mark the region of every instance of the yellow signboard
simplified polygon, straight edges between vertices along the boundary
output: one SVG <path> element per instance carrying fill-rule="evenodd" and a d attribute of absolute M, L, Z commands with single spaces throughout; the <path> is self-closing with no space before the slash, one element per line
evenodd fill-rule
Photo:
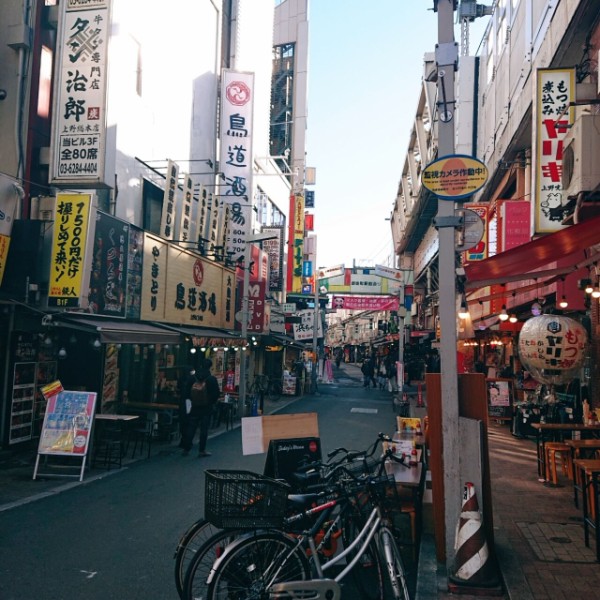
<path fill-rule="evenodd" d="M 8 254 L 10 243 L 10 236 L 0 235 L 0 286 L 2 283 L 3 277 L 7 261 Z"/>
<path fill-rule="evenodd" d="M 422 185 L 442 200 L 456 200 L 469 197 L 481 189 L 485 184 L 488 178 L 488 171 L 486 165 L 477 159 L 466 155 L 449 155 L 438 159 L 426 166 L 421 175 Z"/>
<path fill-rule="evenodd" d="M 49 283 L 48 305 L 56 307 L 80 307 L 83 290 L 84 271 L 87 264 L 86 255 L 92 199 L 91 194 L 66 194 L 57 194 L 56 207 L 56 213 L 53 236 Z"/>

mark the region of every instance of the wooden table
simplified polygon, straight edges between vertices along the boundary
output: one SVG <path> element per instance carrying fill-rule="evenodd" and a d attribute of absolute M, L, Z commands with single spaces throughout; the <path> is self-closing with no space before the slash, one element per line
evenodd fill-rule
<path fill-rule="evenodd" d="M 583 505 L 584 533 L 585 545 L 589 548 L 589 529 L 594 528 L 595 532 L 596 554 L 596 560 L 600 563 L 600 512 L 597 505 L 600 471 L 600 459 L 575 459 L 574 464 L 574 468 L 580 472 L 581 478 Z M 588 500 L 593 503 L 588 506 Z"/>
<path fill-rule="evenodd" d="M 109 459 L 110 454 L 108 450 L 106 451 L 105 462 L 105 466 L 109 469 L 111 464 L 117 464 L 120 468 L 124 454 L 125 442 L 123 424 L 128 424 L 139 419 L 139 415 L 123 414 L 104 414 L 100 413 L 95 415 L 94 420 L 94 430 L 92 434 L 91 443 L 96 446 L 95 451 L 90 448 L 92 459 L 92 465 L 96 465 L 97 459 L 98 446 L 99 440 L 95 439 L 98 434 L 96 433 L 95 424 L 97 422 L 108 425 L 113 424 L 114 429 L 111 443 L 118 444 L 119 453 L 118 460 Z M 108 444 L 106 440 L 103 443 Z"/>
<path fill-rule="evenodd" d="M 571 453 L 571 457 L 573 464 L 575 464 L 575 460 L 583 458 L 584 459 L 589 459 L 589 456 L 582 456 L 582 454 L 600 449 L 600 439 L 580 439 L 578 440 L 565 440 L 565 444 L 570 447 Z M 578 507 L 578 490 L 581 489 L 581 482 L 578 478 L 578 473 L 575 469 L 573 474 L 574 492 L 574 501 L 575 507 Z"/>
<path fill-rule="evenodd" d="M 396 483 L 398 487 L 402 487 L 409 488 L 414 491 L 420 496 L 423 474 L 423 463 L 419 462 L 414 466 L 407 466 L 391 461 L 387 461 L 385 465 L 385 470 L 388 475 L 393 475 Z"/>
<path fill-rule="evenodd" d="M 585 425 L 581 423 L 532 423 L 531 427 L 536 430 L 537 459 L 538 463 L 538 476 L 545 479 L 545 441 L 556 440 L 557 436 L 561 441 L 564 433 L 567 432 L 579 431 L 583 433 L 589 432 L 593 436 L 597 436 L 600 432 L 600 423 L 595 425 Z"/>

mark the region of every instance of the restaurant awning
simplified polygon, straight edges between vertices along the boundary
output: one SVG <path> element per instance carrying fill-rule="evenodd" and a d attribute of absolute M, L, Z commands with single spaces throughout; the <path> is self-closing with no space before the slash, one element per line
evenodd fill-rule
<path fill-rule="evenodd" d="M 484 260 L 473 262 L 465 266 L 466 289 L 471 289 L 518 280 L 556 277 L 574 271 L 598 259 L 598 253 L 591 257 L 589 249 L 600 243 L 600 216 L 544 236 L 506 251 Z M 570 258 L 568 267 L 552 267 L 551 263 L 566 258 Z"/>
<path fill-rule="evenodd" d="M 211 341 L 206 344 L 211 346 L 230 345 L 232 340 L 241 340 L 241 335 L 235 332 L 223 329 L 213 328 L 208 328 L 160 323 L 156 324 L 168 331 L 177 332 L 182 335 L 194 338 L 205 338 Z"/>
<path fill-rule="evenodd" d="M 311 342 L 307 342 L 297 341 L 290 337 L 285 335 L 272 332 L 263 336 L 263 341 L 268 344 L 272 340 L 278 345 L 295 347 L 304 350 L 309 349 Z"/>
<path fill-rule="evenodd" d="M 52 321 L 58 327 L 74 329 L 91 333 L 97 333 L 101 343 L 165 344 L 177 344 L 181 339 L 178 333 L 145 322 L 136 322 L 85 315 L 63 313 L 59 315 L 52 315 Z"/>

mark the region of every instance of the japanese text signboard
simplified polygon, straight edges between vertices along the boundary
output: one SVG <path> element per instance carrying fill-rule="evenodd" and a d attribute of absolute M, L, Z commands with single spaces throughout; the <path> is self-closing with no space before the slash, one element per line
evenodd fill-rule
<path fill-rule="evenodd" d="M 54 225 L 49 282 L 48 305 L 54 307 L 72 308 L 77 307 L 84 307 L 82 296 L 84 292 L 84 281 L 87 285 L 90 270 L 86 256 L 87 250 L 91 245 L 88 239 L 90 232 L 90 219 L 92 200 L 91 194 L 57 194 L 56 209 L 56 217 Z M 84 303 L 87 305 L 87 296 Z"/>
<path fill-rule="evenodd" d="M 169 240 L 175 239 L 175 221 L 177 209 L 179 166 L 169 159 L 167 169 L 161 218 L 160 235 L 163 238 Z"/>
<path fill-rule="evenodd" d="M 127 275 L 127 267 L 129 239 L 129 224 L 99 211 L 97 211 L 93 251 L 93 257 L 89 295 L 89 306 L 90 312 L 107 316 L 124 317 L 126 309 Z"/>
<path fill-rule="evenodd" d="M 399 298 L 390 296 L 374 297 L 344 296 L 334 295 L 332 301 L 332 307 L 335 309 L 358 310 L 369 310 L 382 311 L 386 310 L 397 311 L 399 306 Z"/>
<path fill-rule="evenodd" d="M 254 94 L 254 73 L 224 70 L 222 75 L 220 157 L 220 167 L 223 180 L 219 186 L 219 193 L 230 206 L 229 227 L 227 238 L 227 251 L 233 261 L 243 256 L 247 237 L 250 231 L 252 216 L 252 199 L 253 195 L 252 182 L 253 157 L 252 150 L 252 137 Z"/>
<path fill-rule="evenodd" d="M 284 231 L 283 226 L 273 226 L 262 229 L 262 233 L 275 236 L 274 239 L 263 240 L 262 245 L 264 250 L 268 256 L 269 273 L 268 276 L 268 290 L 272 292 L 283 291 L 283 274 L 284 252 Z"/>
<path fill-rule="evenodd" d="M 112 0 L 70 0 L 62 4 L 62 17 L 61 38 L 57 44 L 58 75 L 55 86 L 55 114 L 52 136 L 52 147 L 53 155 L 50 179 L 52 183 L 68 183 L 80 185 L 103 183 L 109 185 L 105 180 L 105 160 L 107 60 L 111 21 L 110 12 Z"/>
<path fill-rule="evenodd" d="M 535 231 L 539 233 L 556 231 L 563 228 L 562 189 L 561 183 L 563 155 L 563 141 L 573 120 L 573 110 L 568 104 L 575 99 L 575 69 L 538 69 L 537 74 L 536 130 L 535 193 Z"/>
<path fill-rule="evenodd" d="M 458 154 L 441 157 L 426 166 L 422 171 L 421 178 L 423 186 L 442 200 L 456 200 L 466 198 L 472 195 L 484 186 L 488 178 L 488 170 L 484 163 L 473 157 Z"/>

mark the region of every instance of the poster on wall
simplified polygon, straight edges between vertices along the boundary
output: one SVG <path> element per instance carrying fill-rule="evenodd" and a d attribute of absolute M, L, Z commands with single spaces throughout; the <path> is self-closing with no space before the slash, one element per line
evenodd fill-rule
<path fill-rule="evenodd" d="M 124 317 L 126 310 L 126 286 L 129 237 L 129 224 L 107 214 L 97 211 L 93 250 L 93 258 L 90 282 L 89 301 L 89 312 L 97 314 L 116 317 Z"/>
<path fill-rule="evenodd" d="M 491 418 L 512 418 L 512 380 L 507 379 L 490 378 L 486 380 L 488 407 L 488 413 Z"/>

